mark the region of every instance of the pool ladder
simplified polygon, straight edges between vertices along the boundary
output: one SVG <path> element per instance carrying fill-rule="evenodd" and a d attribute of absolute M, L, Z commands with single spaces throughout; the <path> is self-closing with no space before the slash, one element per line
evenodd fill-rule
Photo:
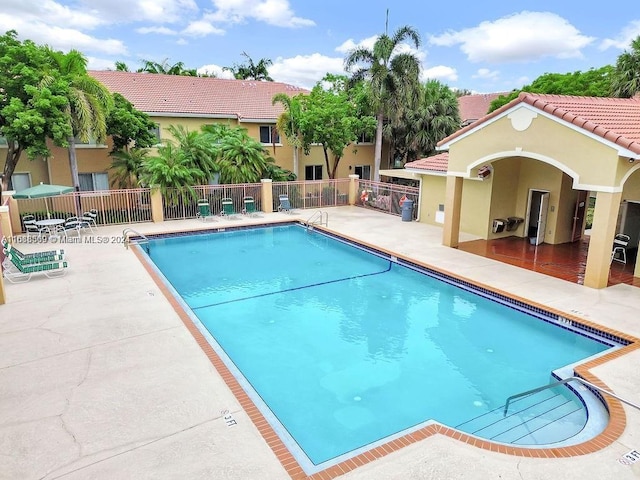
<path fill-rule="evenodd" d="M 306 222 L 306 230 L 312 229 L 316 225 L 323 225 L 328 226 L 328 213 L 321 210 L 317 210 Z"/>
<path fill-rule="evenodd" d="M 125 228 L 123 231 L 123 243 L 126 249 L 128 249 L 130 244 L 132 244 L 132 240 L 131 237 L 133 236 L 143 239 L 141 240 L 136 240 L 136 244 L 140 245 L 144 245 L 144 248 L 148 255 L 149 252 L 149 239 L 144 235 L 131 228 Z"/>

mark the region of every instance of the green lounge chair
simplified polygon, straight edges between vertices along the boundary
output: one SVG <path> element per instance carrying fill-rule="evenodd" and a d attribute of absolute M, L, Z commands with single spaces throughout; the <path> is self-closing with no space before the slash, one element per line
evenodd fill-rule
<path fill-rule="evenodd" d="M 209 202 L 205 199 L 198 200 L 198 211 L 197 216 L 201 221 L 205 221 L 209 220 L 216 221 L 215 215 L 212 214 Z"/>
<path fill-rule="evenodd" d="M 221 216 L 226 216 L 233 219 L 233 218 L 237 218 L 239 215 L 235 210 L 233 203 L 233 200 L 230 198 L 223 198 L 222 201 L 222 207 Z"/>
<path fill-rule="evenodd" d="M 255 201 L 253 197 L 251 196 L 245 196 L 243 200 L 244 205 L 243 214 L 244 214 L 250 217 L 258 217 L 259 215 L 258 211 L 256 210 Z"/>
<path fill-rule="evenodd" d="M 60 261 L 64 259 L 64 250 L 60 249 L 29 253 L 24 253 L 9 243 L 4 235 L 1 240 L 1 245 L 5 255 L 5 262 L 2 264 L 6 266 L 9 264 L 8 254 L 11 253 L 19 259 L 23 265 L 27 264 Z"/>
<path fill-rule="evenodd" d="M 46 277 L 51 278 L 62 276 L 66 273 L 66 269 L 68 265 L 66 261 L 44 262 L 40 263 L 24 264 L 12 253 L 9 251 L 7 257 L 10 261 L 10 268 L 4 269 L 4 278 L 13 283 L 23 283 L 29 281 L 34 274 L 44 274 Z"/>
<path fill-rule="evenodd" d="M 279 195 L 279 202 L 278 211 L 285 213 L 291 214 L 294 211 L 289 200 L 288 195 L 284 194 L 280 194 L 282 195 Z"/>

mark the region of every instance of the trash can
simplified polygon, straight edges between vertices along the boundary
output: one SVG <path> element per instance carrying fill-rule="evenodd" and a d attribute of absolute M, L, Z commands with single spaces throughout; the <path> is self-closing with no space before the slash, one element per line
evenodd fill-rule
<path fill-rule="evenodd" d="M 413 200 L 407 199 L 406 198 L 402 204 L 401 209 L 402 221 L 404 221 L 409 222 L 413 220 L 413 204 L 414 204 Z"/>

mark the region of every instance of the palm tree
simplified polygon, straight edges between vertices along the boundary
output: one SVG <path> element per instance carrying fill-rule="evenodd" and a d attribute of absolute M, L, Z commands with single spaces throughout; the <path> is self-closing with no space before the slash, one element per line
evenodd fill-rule
<path fill-rule="evenodd" d="M 112 170 L 111 181 L 111 186 L 122 189 L 132 188 L 136 188 L 140 185 L 139 176 L 142 170 L 148 155 L 149 150 L 142 148 L 132 148 L 127 150 L 118 150 L 111 153 L 112 161 L 110 168 Z"/>
<path fill-rule="evenodd" d="M 284 93 L 277 93 L 272 100 L 272 104 L 281 103 L 285 109 L 278 118 L 276 125 L 278 132 L 284 134 L 288 142 L 293 148 L 293 173 L 297 178 L 299 166 L 299 149 L 302 145 L 299 122 L 301 118 L 301 105 L 298 97 L 292 97 Z"/>
<path fill-rule="evenodd" d="M 235 64 L 231 67 L 223 67 L 223 70 L 232 72 L 235 79 L 262 81 L 273 81 L 273 78 L 270 77 L 268 73 L 268 67 L 272 65 L 272 61 L 269 59 L 261 58 L 256 65 L 253 60 L 246 52 L 242 52 L 242 55 L 247 59 L 247 63 L 239 64 L 241 65 Z"/>
<path fill-rule="evenodd" d="M 363 47 L 356 48 L 348 54 L 344 61 L 346 70 L 350 71 L 355 68 L 351 78 L 352 82 L 366 80 L 370 83 L 371 104 L 375 112 L 377 122 L 375 148 L 374 167 L 374 180 L 379 182 L 379 174 L 381 158 L 383 128 L 385 116 L 392 120 L 400 117 L 405 109 L 414 101 L 419 83 L 420 62 L 414 54 L 408 53 L 396 53 L 401 43 L 409 41 L 418 49 L 420 45 L 420 37 L 416 30 L 408 26 L 402 26 L 390 37 L 386 32 L 378 38 L 371 50 Z"/>
<path fill-rule="evenodd" d="M 67 101 L 68 99 L 67 113 L 73 134 L 68 139 L 69 161 L 73 186 L 79 191 L 79 179 L 75 145 L 76 138 L 85 143 L 94 140 L 98 143 L 104 142 L 106 137 L 106 119 L 109 111 L 113 104 L 112 96 L 106 87 L 87 73 L 87 59 L 82 53 L 76 50 L 72 50 L 65 54 L 59 51 L 49 50 L 50 55 L 61 75 L 68 83 Z M 47 83 L 47 76 L 42 83 Z"/>
<path fill-rule="evenodd" d="M 204 177 L 201 171 L 192 165 L 191 160 L 185 152 L 171 143 L 159 147 L 157 156 L 148 157 L 144 163 L 140 176 L 141 184 L 159 187 L 162 194 L 168 205 L 175 206 L 182 200 L 187 202 L 191 199 L 195 200 L 197 195 L 192 186 L 204 181 Z"/>
<path fill-rule="evenodd" d="M 267 170 L 267 166 L 269 162 L 267 153 L 261 143 L 249 136 L 246 129 L 240 128 L 230 128 L 227 135 L 220 140 L 220 143 L 215 144 L 218 164 L 220 168 L 220 183 L 228 184 L 247 183 L 252 183 L 259 182 L 263 173 Z"/>
<path fill-rule="evenodd" d="M 215 144 L 205 132 L 190 131 L 182 125 L 170 125 L 167 130 L 171 133 L 177 147 L 182 150 L 187 159 L 189 159 L 191 166 L 202 172 L 203 183 L 208 183 L 219 171 L 219 167 L 216 160 L 216 153 Z"/>
<path fill-rule="evenodd" d="M 116 71 L 130 72 L 130 70 L 128 66 L 125 62 L 121 61 L 116 61 L 115 64 Z"/>
<path fill-rule="evenodd" d="M 143 66 L 136 71 L 139 73 L 147 73 L 171 75 L 188 76 L 197 76 L 197 72 L 196 69 L 184 69 L 184 62 L 177 62 L 173 65 L 169 65 L 167 57 L 160 63 L 148 60 L 143 60 Z"/>
<path fill-rule="evenodd" d="M 612 78 L 611 85 L 612 95 L 616 97 L 629 98 L 640 92 L 640 35 L 631 42 L 631 51 L 625 51 L 618 57 Z"/>

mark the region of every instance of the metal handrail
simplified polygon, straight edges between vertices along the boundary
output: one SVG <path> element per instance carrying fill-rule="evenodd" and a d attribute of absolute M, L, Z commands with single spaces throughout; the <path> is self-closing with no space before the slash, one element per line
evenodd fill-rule
<path fill-rule="evenodd" d="M 579 377 L 572 376 L 562 380 L 530 390 L 508 397 L 506 401 L 503 416 L 506 417 L 506 416 L 510 402 L 514 399 L 532 394 L 567 383 L 571 381 L 576 381 L 607 395 L 608 395 L 630 406 L 640 410 L 640 406 L 624 399 L 614 393 L 597 386 Z"/>
<path fill-rule="evenodd" d="M 148 246 L 144 249 L 149 253 L 148 245 L 150 240 L 144 235 L 131 228 L 125 228 L 123 231 L 123 243 L 126 249 L 128 249 L 131 242 L 130 234 L 132 234 L 143 239 L 143 241 L 135 242 L 138 244 L 143 244 Z"/>
<path fill-rule="evenodd" d="M 313 225 L 323 225 L 328 226 L 328 213 L 321 210 L 317 210 L 306 222 L 307 226 L 307 230 Z"/>

